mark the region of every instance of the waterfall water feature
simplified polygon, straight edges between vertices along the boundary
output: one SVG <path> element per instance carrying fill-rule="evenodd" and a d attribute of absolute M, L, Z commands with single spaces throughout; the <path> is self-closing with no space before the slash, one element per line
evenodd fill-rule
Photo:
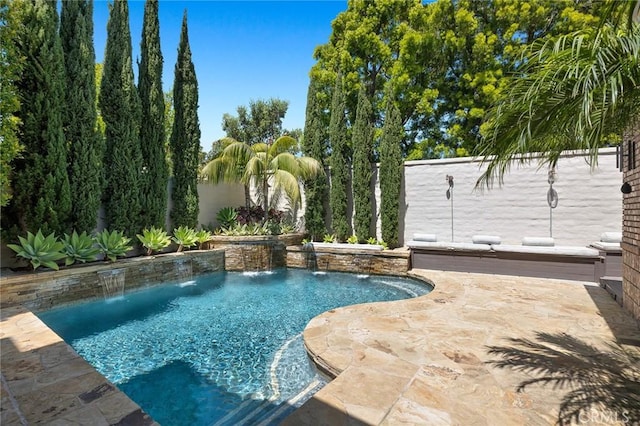
<path fill-rule="evenodd" d="M 110 270 L 97 272 L 99 280 L 99 284 L 103 290 L 103 294 L 105 299 L 121 296 L 124 294 L 125 273 L 125 269 L 114 269 Z"/>
<path fill-rule="evenodd" d="M 312 269 L 314 274 L 325 274 L 329 268 L 329 257 L 324 254 L 318 253 L 314 251 L 313 256 L 314 262 L 313 260 Z"/>
<path fill-rule="evenodd" d="M 189 259 L 179 259 L 175 261 L 175 268 L 176 278 L 179 284 L 183 286 L 194 284 L 193 278 L 192 265 L 192 261 Z"/>
<path fill-rule="evenodd" d="M 372 263 L 373 257 L 370 255 L 365 254 L 361 254 L 354 257 L 354 264 L 356 271 L 358 274 L 358 278 L 368 278 L 371 272 Z"/>
<path fill-rule="evenodd" d="M 271 273 L 272 267 L 273 247 L 271 245 L 259 244 L 247 244 L 241 246 L 242 253 L 243 269 L 247 274 L 253 274 L 265 272 L 267 273 Z"/>

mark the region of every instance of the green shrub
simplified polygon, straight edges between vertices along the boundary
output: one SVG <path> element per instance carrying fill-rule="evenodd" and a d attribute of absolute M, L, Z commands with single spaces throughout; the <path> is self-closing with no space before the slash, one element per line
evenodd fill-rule
<path fill-rule="evenodd" d="M 200 249 L 202 249 L 204 244 L 205 243 L 209 241 L 213 238 L 213 236 L 210 231 L 209 231 L 205 229 L 202 229 L 197 232 L 196 233 L 197 242 L 199 246 Z"/>
<path fill-rule="evenodd" d="M 352 235 L 348 238 L 347 239 L 347 243 L 352 244 L 357 244 L 358 242 L 358 237 L 356 235 Z"/>
<path fill-rule="evenodd" d="M 378 243 L 377 239 L 373 237 L 369 237 L 367 240 L 367 243 L 372 245 L 376 245 Z"/>
<path fill-rule="evenodd" d="M 87 235 L 86 231 L 79 235 L 75 230 L 71 235 L 65 234 L 63 242 L 64 247 L 63 251 L 66 256 L 65 265 L 68 266 L 76 262 L 83 262 L 81 263 L 95 261 L 100 253 L 100 249 L 95 246 L 95 241 L 91 236 Z"/>
<path fill-rule="evenodd" d="M 159 228 L 151 227 L 151 229 L 144 228 L 142 235 L 137 233 L 137 237 L 145 248 L 147 249 L 147 255 L 151 255 L 154 251 L 158 251 L 162 250 L 167 247 L 171 244 L 171 239 L 168 235 L 165 230 Z"/>
<path fill-rule="evenodd" d="M 184 247 L 188 248 L 194 246 L 198 242 L 198 238 L 195 230 L 191 228 L 185 226 L 181 226 L 173 230 L 174 232 L 173 241 L 177 243 L 178 247 L 177 252 L 181 252 Z"/>
<path fill-rule="evenodd" d="M 130 245 L 131 239 L 128 237 L 124 236 L 123 232 L 117 231 L 110 232 L 106 229 L 96 236 L 96 242 L 102 254 L 103 254 L 114 263 L 117 257 L 121 257 L 125 256 L 127 252 L 134 247 Z"/>
<path fill-rule="evenodd" d="M 237 212 L 235 208 L 229 207 L 225 207 L 217 212 L 216 218 L 221 227 L 229 228 L 235 224 L 237 219 Z"/>
<path fill-rule="evenodd" d="M 54 233 L 49 234 L 46 238 L 39 229 L 35 235 L 28 231 L 26 238 L 19 236 L 20 245 L 14 244 L 7 244 L 9 248 L 16 252 L 17 256 L 29 260 L 35 271 L 40 265 L 56 270 L 60 269 L 56 261 L 66 257 L 63 252 L 64 244 L 58 240 Z"/>

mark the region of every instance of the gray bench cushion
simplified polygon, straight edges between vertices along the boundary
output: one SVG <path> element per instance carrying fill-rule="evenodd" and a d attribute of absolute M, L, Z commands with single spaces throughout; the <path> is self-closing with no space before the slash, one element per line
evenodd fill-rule
<path fill-rule="evenodd" d="M 412 249 L 432 250 L 447 251 L 491 251 L 491 246 L 488 244 L 460 243 L 452 242 L 428 242 L 411 240 L 407 244 L 407 246 Z"/>
<path fill-rule="evenodd" d="M 497 253 L 508 252 L 515 253 L 553 255 L 584 257 L 595 257 L 599 256 L 598 250 L 592 248 L 576 246 L 556 246 L 552 247 L 538 246 L 499 245 L 497 245 L 492 248 Z"/>

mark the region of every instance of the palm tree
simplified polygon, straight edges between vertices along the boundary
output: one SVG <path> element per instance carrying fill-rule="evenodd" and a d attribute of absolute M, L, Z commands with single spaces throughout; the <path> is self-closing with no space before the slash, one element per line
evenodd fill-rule
<path fill-rule="evenodd" d="M 209 162 L 202 170 L 201 177 L 214 184 L 222 182 L 240 182 L 246 185 L 253 185 L 257 190 L 265 213 L 264 222 L 268 219 L 269 201 L 269 189 L 273 185 L 272 196 L 283 191 L 289 199 L 291 206 L 294 210 L 301 201 L 300 180 L 313 178 L 324 173 L 321 163 L 310 157 L 295 156 L 292 152 L 297 145 L 296 139 L 286 135 L 280 137 L 272 143 L 259 143 L 251 145 L 228 138 L 224 142 L 225 147 L 221 156 Z"/>
<path fill-rule="evenodd" d="M 535 158 L 553 168 L 563 150 L 585 150 L 589 152 L 592 166 L 597 165 L 597 152 L 607 135 L 620 133 L 634 124 L 640 110 L 640 25 L 630 21 L 627 29 L 618 25 L 623 16 L 630 17 L 640 4 L 640 0 L 623 2 L 611 1 L 599 26 L 559 37 L 535 42 L 528 50 L 518 74 L 513 76 L 503 100 L 488 113 L 482 131 L 484 137 L 478 145 L 476 154 L 484 158 L 487 168 L 476 184 L 491 186 L 496 178 L 501 182 L 512 161 L 526 162 Z"/>

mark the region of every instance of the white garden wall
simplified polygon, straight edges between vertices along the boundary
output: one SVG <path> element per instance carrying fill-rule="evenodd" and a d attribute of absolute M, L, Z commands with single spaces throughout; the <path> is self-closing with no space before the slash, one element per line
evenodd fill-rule
<path fill-rule="evenodd" d="M 405 163 L 404 187 L 402 192 L 400 222 L 400 243 L 403 244 L 412 239 L 414 233 L 436 233 L 440 241 L 451 241 L 451 201 L 445 197 L 448 186 L 446 175 L 454 176 L 453 201 L 453 240 L 457 242 L 471 242 L 472 235 L 483 234 L 501 236 L 503 243 L 520 244 L 523 237 L 550 237 L 550 209 L 547 203 L 548 168 L 539 168 L 537 164 L 513 165 L 502 186 L 481 190 L 475 189 L 475 183 L 483 171 L 480 161 L 472 158 L 457 158 L 437 160 L 409 161 Z M 585 245 L 598 240 L 603 232 L 620 232 L 622 224 L 622 175 L 616 167 L 615 148 L 601 149 L 598 159 L 598 167 L 592 170 L 584 155 L 568 154 L 561 156 L 556 171 L 556 180 L 553 186 L 559 197 L 558 205 L 553 211 L 552 234 L 557 245 Z M 217 224 L 215 217 L 220 207 L 244 205 L 244 193 L 241 185 L 221 185 L 199 184 L 200 204 L 199 224 Z M 380 202 L 379 181 L 375 182 L 375 208 L 379 210 Z M 379 216 L 376 212 L 378 238 L 381 237 Z M 305 211 L 301 209 L 297 216 L 302 217 Z"/>
<path fill-rule="evenodd" d="M 495 186 L 492 190 L 479 191 L 474 188 L 477 179 L 482 173 L 480 162 L 467 158 L 438 160 L 412 161 L 405 163 L 404 196 L 400 203 L 406 205 L 401 214 L 401 232 L 404 236 L 402 243 L 409 241 L 414 233 L 436 233 L 440 241 L 451 241 L 451 201 L 446 198 L 447 183 L 446 175 L 454 176 L 453 201 L 453 241 L 470 242 L 473 234 L 499 235 L 504 243 L 520 244 L 523 237 L 546 237 L 550 236 L 549 211 L 546 195 L 549 188 L 547 168 L 539 169 L 536 164 L 522 166 L 514 165 L 505 177 L 502 187 Z M 609 148 L 600 150 L 597 169 L 591 170 L 584 156 L 566 154 L 559 160 L 554 188 L 559 195 L 559 203 L 553 211 L 553 235 L 557 245 L 586 245 L 599 239 L 601 233 L 609 231 L 620 232 L 622 224 L 622 196 L 620 189 L 622 176 L 615 164 L 615 149 Z"/>

